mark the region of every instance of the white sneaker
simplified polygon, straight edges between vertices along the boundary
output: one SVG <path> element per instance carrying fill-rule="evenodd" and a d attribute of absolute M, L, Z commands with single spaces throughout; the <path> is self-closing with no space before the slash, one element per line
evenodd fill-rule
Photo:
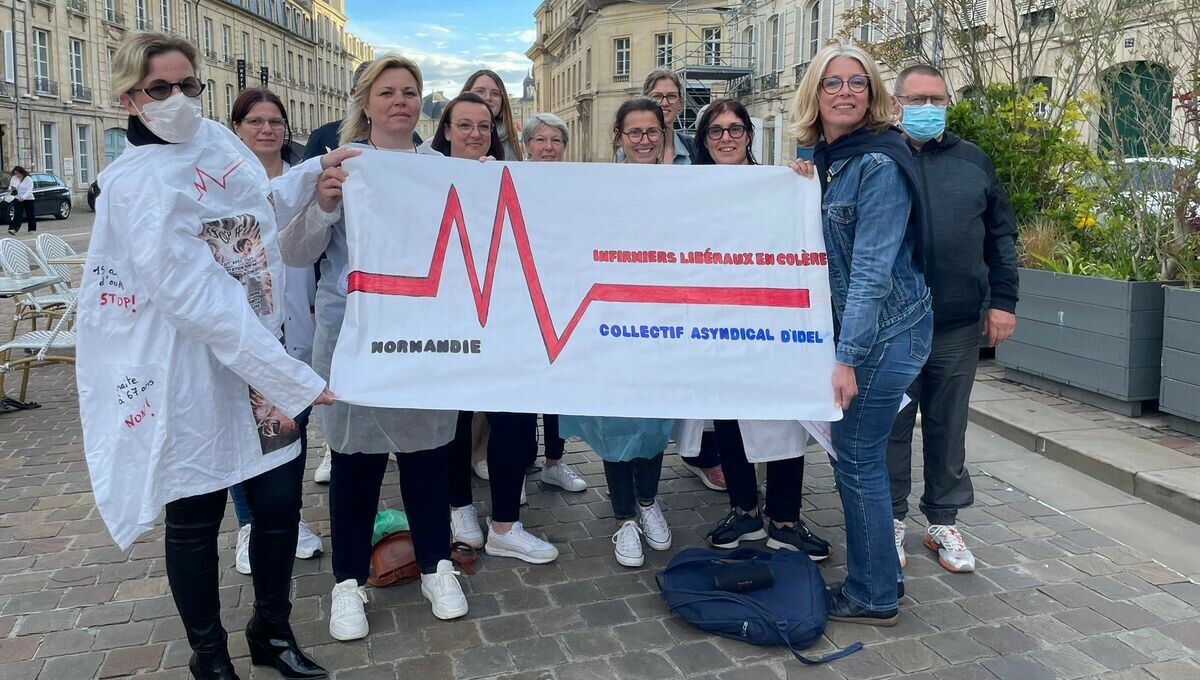
<path fill-rule="evenodd" d="M 332 461 L 330 448 L 326 446 L 323 452 L 322 460 L 315 470 L 313 480 L 319 484 L 329 484 L 331 477 L 331 469 Z"/>
<path fill-rule="evenodd" d="M 483 480 L 489 480 L 490 478 L 488 466 L 486 458 L 485 458 L 472 462 L 471 465 L 472 469 L 476 476 Z"/>
<path fill-rule="evenodd" d="M 522 486 L 519 502 L 519 506 L 524 506 L 528 504 L 528 500 L 526 491 L 523 485 Z"/>
<path fill-rule="evenodd" d="M 958 573 L 973 572 L 976 567 L 975 558 L 966 545 L 959 531 L 955 525 L 929 525 L 923 540 L 924 546 L 938 553 L 940 565 L 948 571 Z"/>
<path fill-rule="evenodd" d="M 644 558 L 640 535 L 642 531 L 635 520 L 626 520 L 612 537 L 615 556 L 619 564 L 629 567 L 639 567 L 643 565 Z"/>
<path fill-rule="evenodd" d="M 298 559 L 309 559 L 323 552 L 323 543 L 321 538 L 313 533 L 304 520 L 300 520 L 298 530 L 298 535 L 295 556 Z"/>
<path fill-rule="evenodd" d="M 475 506 L 471 504 L 460 508 L 451 508 L 450 514 L 452 534 L 452 541 L 465 543 L 476 549 L 483 547 L 484 543 L 484 536 L 480 526 L 478 515 Z"/>
<path fill-rule="evenodd" d="M 235 569 L 238 573 L 249 576 L 252 572 L 249 555 L 251 525 L 247 524 L 239 529 L 237 536 L 235 552 Z"/>
<path fill-rule="evenodd" d="M 464 616 L 468 610 L 468 604 L 460 585 L 455 577 L 460 573 L 454 569 L 453 563 L 449 560 L 442 560 L 438 562 L 436 574 L 421 574 L 421 593 L 431 603 L 434 616 L 443 620 L 448 620 Z"/>
<path fill-rule="evenodd" d="M 581 492 L 587 489 L 587 483 L 566 463 L 561 461 L 552 467 L 544 467 L 541 473 L 541 481 L 546 484 L 554 485 L 568 491 Z"/>
<path fill-rule="evenodd" d="M 558 550 L 554 545 L 528 532 L 519 521 L 514 523 L 510 531 L 504 534 L 500 534 L 492 528 L 492 524 L 489 519 L 488 526 L 489 530 L 485 547 L 485 552 L 492 556 L 515 558 L 533 564 L 544 564 L 554 561 L 558 556 Z"/>
<path fill-rule="evenodd" d="M 901 569 L 907 568 L 907 558 L 905 548 L 906 525 L 903 521 L 894 519 L 893 522 L 893 530 L 896 549 Z"/>
<path fill-rule="evenodd" d="M 360 639 L 367 636 L 369 629 L 364 607 L 368 600 L 364 587 L 358 585 L 356 580 L 348 579 L 336 584 L 332 592 L 329 626 L 329 633 L 335 640 L 344 641 Z"/>
<path fill-rule="evenodd" d="M 648 545 L 655 550 L 663 551 L 671 548 L 672 538 L 671 530 L 656 500 L 651 506 L 645 507 L 638 505 L 640 527 Z"/>

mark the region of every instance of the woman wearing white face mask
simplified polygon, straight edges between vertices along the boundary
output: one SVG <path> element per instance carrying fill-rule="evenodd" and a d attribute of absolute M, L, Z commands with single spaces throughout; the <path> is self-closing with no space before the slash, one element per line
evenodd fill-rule
<path fill-rule="evenodd" d="M 300 649 L 290 629 L 290 583 L 299 516 L 302 467 L 294 417 L 311 404 L 329 404 L 333 397 L 318 374 L 288 355 L 278 338 L 281 323 L 283 263 L 276 242 L 276 223 L 288 221 L 314 200 L 319 173 L 353 154 L 342 150 L 311 160 L 271 182 L 253 153 L 227 128 L 201 117 L 196 48 L 186 40 L 157 33 L 136 33 L 120 47 L 113 63 L 113 89 L 130 115 L 127 139 L 132 146 L 100 175 L 101 193 L 79 300 L 77 376 L 86 455 L 97 505 L 118 546 L 124 549 L 148 529 L 166 506 L 165 571 L 193 653 L 188 667 L 195 678 L 236 679 L 220 617 L 217 541 L 229 486 L 242 482 L 255 519 L 250 558 L 255 589 L 254 614 L 245 632 L 253 664 L 275 667 L 285 678 L 324 678 L 327 673 Z"/>

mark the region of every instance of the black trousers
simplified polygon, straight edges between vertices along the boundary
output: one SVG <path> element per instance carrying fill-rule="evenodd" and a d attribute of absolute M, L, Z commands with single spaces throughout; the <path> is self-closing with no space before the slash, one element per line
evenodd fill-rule
<path fill-rule="evenodd" d="M 747 512 L 754 512 L 759 506 L 758 484 L 754 465 L 747 460 L 743 442 L 737 421 L 714 421 L 714 435 L 721 454 L 720 462 L 725 476 L 731 506 Z M 778 522 L 794 522 L 799 520 L 804 472 L 804 457 L 767 462 L 767 485 L 765 515 Z"/>
<path fill-rule="evenodd" d="M 922 416 L 922 426 L 925 488 L 920 501 L 920 509 L 931 524 L 955 524 L 958 509 L 969 507 L 973 502 L 973 486 L 965 464 L 965 438 L 969 413 L 969 400 L 978 361 L 980 330 L 978 324 L 933 335 L 931 356 L 907 393 L 913 401 L 897 415 L 888 443 L 887 454 L 894 519 L 904 519 L 907 515 L 912 476 L 912 437 L 918 405 Z"/>
<path fill-rule="evenodd" d="M 380 488 L 391 454 L 346 454 L 334 451 L 331 456 L 330 511 L 333 555 L 332 566 L 337 583 L 353 578 L 362 586 L 368 579 L 375 517 L 378 511 Z M 447 465 L 450 444 L 430 450 L 394 454 L 399 473 L 402 497 L 413 540 L 415 556 L 422 574 L 436 573 L 438 561 L 450 559 L 451 538 L 447 481 Z"/>
<path fill-rule="evenodd" d="M 514 522 L 520 519 L 520 496 L 524 483 L 526 470 L 537 457 L 537 415 L 522 413 L 486 413 L 490 430 L 487 447 L 487 458 L 492 507 L 491 520 L 499 522 Z M 472 412 L 460 412 L 455 438 L 451 445 L 449 471 L 450 507 L 462 507 L 473 503 L 470 466 L 471 452 L 471 428 Z"/>
<path fill-rule="evenodd" d="M 222 490 L 176 500 L 166 505 L 165 553 L 167 574 L 173 597 L 193 651 L 203 656 L 221 653 L 226 647 L 227 635 L 220 621 L 219 576 L 217 540 L 226 505 L 226 490 Z M 255 594 L 255 609 L 258 617 L 270 623 L 286 626 L 291 613 L 290 590 L 301 503 L 301 486 L 304 469 L 303 458 L 297 459 L 241 483 L 254 518 L 249 554 Z"/>
<path fill-rule="evenodd" d="M 663 453 L 651 458 L 636 458 L 628 461 L 614 462 L 604 461 L 603 465 L 615 519 L 619 521 L 636 517 L 636 506 L 638 502 L 649 503 L 656 499 L 663 461 Z"/>
<path fill-rule="evenodd" d="M 10 231 L 19 232 L 22 222 L 27 224 L 29 233 L 36 232 L 37 227 L 35 201 L 31 200 L 20 200 L 14 202 L 13 220 L 10 224 Z"/>
<path fill-rule="evenodd" d="M 561 460 L 564 455 L 565 441 L 559 436 L 559 424 L 558 415 L 550 414 L 542 414 L 543 427 L 544 453 L 547 460 Z"/>
<path fill-rule="evenodd" d="M 723 451 L 718 439 L 713 432 L 705 431 L 702 435 L 700 453 L 696 456 L 682 458 L 683 462 L 691 467 L 704 469 L 721 465 L 723 461 L 722 458 Z"/>

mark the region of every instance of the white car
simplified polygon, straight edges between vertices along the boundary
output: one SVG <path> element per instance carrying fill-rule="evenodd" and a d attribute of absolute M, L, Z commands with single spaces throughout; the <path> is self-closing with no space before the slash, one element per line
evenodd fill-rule
<path fill-rule="evenodd" d="M 1178 195 L 1174 186 L 1176 170 L 1192 167 L 1189 159 L 1164 157 L 1137 157 L 1127 158 L 1120 162 L 1123 167 L 1119 171 L 1119 196 L 1133 198 L 1148 215 L 1161 215 L 1169 219 L 1174 219 L 1174 206 Z M 1194 200 L 1189 205 L 1186 220 L 1187 231 L 1200 231 L 1200 208 Z M 1196 185 L 1200 190 L 1200 177 Z"/>

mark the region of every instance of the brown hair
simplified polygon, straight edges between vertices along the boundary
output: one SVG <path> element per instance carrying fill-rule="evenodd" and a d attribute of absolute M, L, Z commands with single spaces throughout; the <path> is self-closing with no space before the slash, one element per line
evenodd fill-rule
<path fill-rule="evenodd" d="M 472 74 L 467 80 L 460 94 L 469 92 L 478 78 L 486 76 L 492 79 L 497 85 L 501 93 L 502 100 L 500 113 L 495 117 L 497 122 L 505 127 L 508 140 L 518 158 L 512 160 L 523 158 L 523 147 L 510 106 L 510 100 L 503 79 L 494 71 L 487 69 L 481 69 Z"/>
<path fill-rule="evenodd" d="M 618 109 L 614 118 L 613 135 L 613 146 L 614 150 L 620 147 L 620 140 L 623 133 L 622 129 L 625 119 L 629 114 L 637 112 L 654 112 L 663 130 L 663 136 L 672 132 L 667 129 L 664 115 L 661 106 L 650 97 L 638 96 L 625 101 Z"/>
<path fill-rule="evenodd" d="M 715 162 L 706 144 L 706 137 L 707 129 L 715 118 L 723 113 L 730 112 L 737 116 L 746 130 L 747 142 L 746 157 L 749 165 L 758 165 L 757 161 L 753 155 L 754 127 L 750 116 L 745 106 L 735 99 L 719 99 L 706 106 L 698 122 L 694 138 L 697 149 L 697 157 L 694 164 L 699 165 L 713 165 Z"/>
<path fill-rule="evenodd" d="M 265 102 L 275 105 L 278 109 L 284 121 L 285 132 L 281 154 L 281 158 L 290 165 L 294 164 L 295 155 L 291 148 L 292 138 L 292 131 L 286 108 L 278 96 L 267 88 L 255 87 L 243 90 L 232 106 L 230 128 L 237 132 L 236 126 L 240 125 L 255 105 Z"/>
<path fill-rule="evenodd" d="M 451 156 L 451 144 L 446 135 L 446 128 L 451 125 L 451 117 L 456 106 L 461 103 L 472 103 L 481 105 L 488 109 L 490 117 L 490 109 L 480 96 L 467 90 L 448 102 L 441 115 L 436 132 L 430 143 L 431 148 L 446 156 Z M 493 121 L 488 154 L 498 160 L 506 160 L 503 145 L 500 140 L 497 127 Z"/>

